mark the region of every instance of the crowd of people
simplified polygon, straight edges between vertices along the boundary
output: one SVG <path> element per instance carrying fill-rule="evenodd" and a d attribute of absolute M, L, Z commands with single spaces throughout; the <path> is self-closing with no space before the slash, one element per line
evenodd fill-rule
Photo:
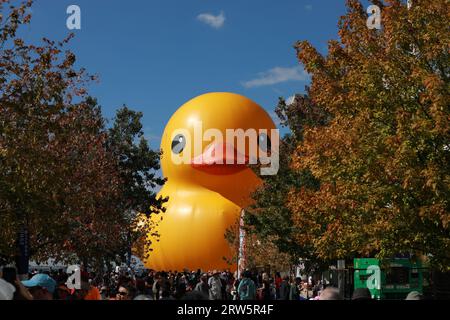
<path fill-rule="evenodd" d="M 148 270 L 137 275 L 132 272 L 117 270 L 100 275 L 93 272 L 81 272 L 81 282 L 77 288 L 68 284 L 69 275 L 62 270 L 43 272 L 35 271 L 29 274 L 29 280 L 21 281 L 17 278 L 8 277 L 4 269 L 0 282 L 0 300 L 344 300 L 337 288 L 325 286 L 320 280 L 316 282 L 311 279 L 288 276 L 281 277 L 280 273 L 271 274 L 263 272 L 253 272 L 246 270 L 240 276 L 227 270 L 221 272 L 216 270 L 203 273 L 199 270 L 190 272 L 159 272 Z M 368 289 L 357 289 L 353 294 L 352 300 L 371 300 L 371 295 Z M 407 296 L 409 300 L 418 300 L 422 298 L 416 291 Z"/>

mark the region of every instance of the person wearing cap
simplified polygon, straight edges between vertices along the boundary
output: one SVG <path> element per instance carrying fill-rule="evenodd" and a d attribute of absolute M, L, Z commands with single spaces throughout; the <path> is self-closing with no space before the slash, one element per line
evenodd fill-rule
<path fill-rule="evenodd" d="M 56 287 L 56 281 L 52 279 L 49 275 L 45 274 L 36 274 L 29 280 L 22 281 L 22 284 L 27 287 L 34 299 L 35 300 L 53 300 L 53 295 L 55 291 Z"/>

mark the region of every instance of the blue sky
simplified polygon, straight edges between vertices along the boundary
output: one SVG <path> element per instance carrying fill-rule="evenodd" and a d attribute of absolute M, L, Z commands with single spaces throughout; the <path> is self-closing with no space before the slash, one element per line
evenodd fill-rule
<path fill-rule="evenodd" d="M 317 48 L 325 54 L 328 40 L 337 37 L 337 21 L 346 12 L 344 0 L 121 0 L 35 0 L 32 24 L 23 29 L 22 37 L 34 43 L 44 36 L 56 40 L 62 39 L 70 32 L 66 27 L 67 7 L 73 3 L 81 8 L 81 30 L 74 30 L 76 36 L 69 47 L 77 56 L 78 65 L 99 76 L 101 82 L 92 85 L 89 92 L 98 99 L 106 117 L 110 119 L 114 116 L 115 110 L 123 104 L 143 112 L 145 133 L 153 148 L 158 148 L 163 130 L 170 117 L 183 103 L 200 94 L 213 91 L 228 91 L 242 94 L 256 101 L 272 114 L 279 96 L 288 97 L 297 92 L 302 92 L 309 81 L 298 62 L 292 45 L 298 40 L 308 40 Z"/>

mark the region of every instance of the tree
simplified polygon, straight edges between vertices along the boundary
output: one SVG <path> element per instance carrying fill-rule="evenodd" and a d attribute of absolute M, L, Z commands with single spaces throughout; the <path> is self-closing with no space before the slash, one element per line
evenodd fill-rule
<path fill-rule="evenodd" d="M 24 227 L 30 235 L 30 252 L 33 259 L 43 261 L 52 258 L 68 262 L 103 265 L 105 261 L 127 253 L 131 239 L 139 234 L 139 229 L 134 226 L 127 211 L 143 209 L 146 195 L 148 206 L 158 208 L 152 191 L 145 192 L 142 188 L 151 188 L 161 182 L 148 171 L 158 168 L 156 153 L 150 150 L 143 138 L 138 147 L 131 141 L 140 130 L 139 115 L 127 110 L 119 114 L 116 126 L 109 130 L 105 129 L 105 121 L 95 100 L 88 95 L 86 84 L 96 79 L 84 70 L 75 68 L 76 55 L 64 49 L 72 36 L 60 42 L 44 39 L 41 46 L 29 45 L 15 35 L 20 25 L 30 22 L 31 16 L 27 13 L 33 1 L 26 1 L 17 6 L 3 0 L 0 4 L 0 227 L 0 254 L 3 262 L 13 260 L 17 253 L 17 234 Z"/>
<path fill-rule="evenodd" d="M 272 270 L 280 271 L 283 270 L 290 270 L 293 264 L 292 256 L 288 253 L 280 251 L 276 244 L 277 239 L 271 236 L 262 237 L 249 225 L 244 228 L 248 231 L 245 235 L 245 269 L 261 268 L 265 268 L 269 267 Z M 225 237 L 229 244 L 233 254 L 231 258 L 226 261 L 231 265 L 235 265 L 238 263 L 240 243 L 240 228 L 238 222 L 226 230 Z"/>
<path fill-rule="evenodd" d="M 280 169 L 277 175 L 262 177 L 264 183 L 252 196 L 254 203 L 246 210 L 245 223 L 245 228 L 249 239 L 254 239 L 253 243 L 257 243 L 259 247 L 266 248 L 272 252 L 272 258 L 276 258 L 283 254 L 285 262 L 292 265 L 298 264 L 300 258 L 311 260 L 311 266 L 324 263 L 314 255 L 310 245 L 302 243 L 301 246 L 297 241 L 297 236 L 303 230 L 293 223 L 293 212 L 286 204 L 286 196 L 291 190 L 303 187 L 318 188 L 319 182 L 311 174 L 309 170 L 293 170 L 291 166 L 292 155 L 297 145 L 303 138 L 303 131 L 306 126 L 324 126 L 329 120 L 329 116 L 325 111 L 314 104 L 308 97 L 308 87 L 305 95 L 297 94 L 292 104 L 287 104 L 281 97 L 275 111 L 281 122 L 281 125 L 289 129 L 290 133 L 283 137 L 280 144 Z M 269 257 L 266 251 L 262 250 L 253 250 L 251 260 L 257 261 Z"/>
<path fill-rule="evenodd" d="M 94 79 L 83 70 L 74 69 L 76 59 L 74 54 L 63 49 L 72 36 L 58 43 L 44 38 L 42 46 L 29 45 L 15 35 L 20 25 L 30 22 L 31 16 L 27 13 L 33 1 L 27 1 L 16 7 L 8 1 L 1 1 L 0 84 L 0 206 L 1 214 L 0 251 L 4 260 L 12 260 L 17 254 L 16 243 L 18 231 L 25 227 L 30 236 L 30 253 L 37 261 L 49 258 L 87 260 L 96 256 L 94 251 L 98 254 L 113 250 L 117 243 L 115 238 L 123 223 L 121 216 L 111 209 L 110 203 L 117 199 L 119 179 L 113 159 L 106 151 L 106 135 L 103 131 L 103 119 L 99 110 L 87 95 L 85 84 Z"/>
<path fill-rule="evenodd" d="M 296 46 L 299 59 L 313 78 L 309 94 L 313 102 L 332 116 L 330 122 L 324 126 L 305 126 L 304 138 L 298 145 L 293 155 L 293 167 L 297 170 L 309 170 L 320 183 L 319 189 L 301 187 L 290 193 L 288 204 L 293 213 L 293 220 L 300 231 L 297 238 L 298 245 L 312 245 L 314 253 L 319 257 L 325 259 L 376 255 L 381 258 L 401 253 L 427 255 L 433 265 L 445 269 L 450 265 L 450 216 L 449 211 L 450 187 L 449 73 L 450 69 L 448 20 L 450 11 L 450 1 L 416 0 L 410 11 L 402 1 L 390 0 L 385 7 L 380 1 L 372 1 L 382 8 L 382 30 L 370 30 L 366 27 L 367 15 L 360 1 L 348 0 L 348 13 L 341 18 L 339 25 L 339 41 L 330 41 L 327 56 L 323 56 L 307 42 L 298 42 Z"/>
<path fill-rule="evenodd" d="M 108 130 L 108 148 L 116 158 L 118 162 L 120 170 L 122 185 L 123 203 L 121 204 L 125 210 L 133 210 L 142 213 L 151 214 L 155 207 L 157 213 L 162 207 L 163 199 L 157 199 L 154 189 L 163 185 L 165 180 L 157 176 L 157 172 L 160 168 L 159 161 L 160 153 L 150 149 L 148 142 L 145 138 L 142 129 L 141 119 L 144 114 L 129 109 L 126 105 L 117 111 L 113 126 Z"/>
<path fill-rule="evenodd" d="M 163 204 L 168 200 L 157 196 L 154 191 L 156 187 L 161 187 L 165 181 L 156 174 L 160 168 L 159 161 L 160 153 L 151 150 L 144 136 L 141 123 L 142 113 L 131 110 L 125 105 L 116 113 L 113 125 L 108 131 L 108 148 L 113 155 L 117 162 L 121 181 L 120 188 L 120 192 L 121 196 L 116 209 L 124 213 L 128 220 L 128 224 L 132 227 L 127 237 L 127 243 L 128 249 L 134 244 L 135 253 L 142 257 L 146 257 L 145 247 L 150 245 L 147 234 L 153 230 L 156 226 L 151 219 L 139 219 L 139 215 L 144 214 L 147 218 L 153 214 L 158 214 L 164 211 Z M 131 251 L 127 254 L 131 256 Z"/>

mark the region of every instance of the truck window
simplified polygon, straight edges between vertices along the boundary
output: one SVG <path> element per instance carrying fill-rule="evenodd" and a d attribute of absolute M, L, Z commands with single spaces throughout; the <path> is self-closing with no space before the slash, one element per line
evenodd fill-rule
<path fill-rule="evenodd" d="M 392 267 L 387 270 L 386 275 L 386 284 L 391 285 L 389 284 L 396 285 L 404 285 L 409 283 L 409 272 L 408 268 L 404 267 Z"/>

